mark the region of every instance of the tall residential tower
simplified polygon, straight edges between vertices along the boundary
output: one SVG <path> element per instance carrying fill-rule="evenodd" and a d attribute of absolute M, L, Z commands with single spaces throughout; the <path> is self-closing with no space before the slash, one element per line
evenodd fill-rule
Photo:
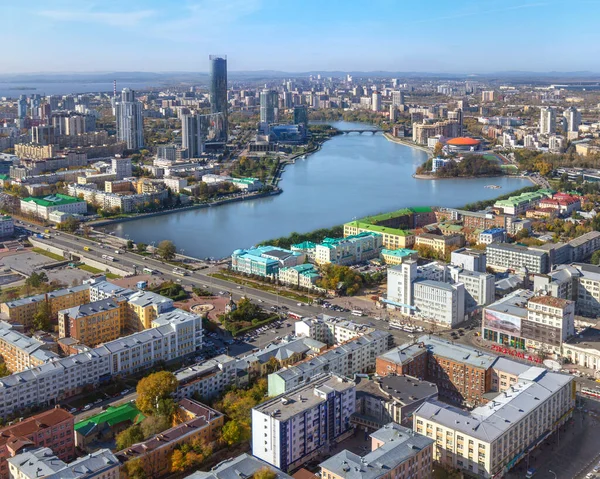
<path fill-rule="evenodd" d="M 141 102 L 135 100 L 135 92 L 127 88 L 123 88 L 120 101 L 116 102 L 115 109 L 117 136 L 118 140 L 126 142 L 127 149 L 136 150 L 144 147 L 144 134 L 143 127 L 142 106 Z"/>
<path fill-rule="evenodd" d="M 228 112 L 227 89 L 227 56 L 209 55 L 210 65 L 210 93 L 211 113 L 222 113 L 224 120 L 224 128 L 222 132 L 222 137 L 218 141 L 227 142 L 228 127 L 227 110 Z"/>

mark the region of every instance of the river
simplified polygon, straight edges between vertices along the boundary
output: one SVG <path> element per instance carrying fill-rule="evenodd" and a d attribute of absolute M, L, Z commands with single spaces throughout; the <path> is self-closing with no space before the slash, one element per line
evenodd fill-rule
<path fill-rule="evenodd" d="M 412 177 L 415 169 L 427 159 L 427 153 L 413 148 L 388 141 L 381 133 L 351 133 L 337 136 L 324 143 L 320 151 L 285 168 L 280 185 L 284 191 L 277 196 L 170 214 L 111 225 L 105 228 L 119 236 L 150 244 L 165 239 L 172 240 L 181 252 L 198 257 L 225 257 L 237 248 L 247 248 L 264 240 L 287 235 L 293 231 L 304 232 L 340 224 L 364 216 L 411 206 L 427 206 L 434 205 L 456 207 L 479 200 L 490 199 L 529 185 L 529 180 L 505 177 L 468 179 L 418 180 Z M 365 125 L 345 122 L 331 123 L 339 129 L 365 128 Z M 501 190 L 483 188 L 490 183 L 501 185 Z"/>

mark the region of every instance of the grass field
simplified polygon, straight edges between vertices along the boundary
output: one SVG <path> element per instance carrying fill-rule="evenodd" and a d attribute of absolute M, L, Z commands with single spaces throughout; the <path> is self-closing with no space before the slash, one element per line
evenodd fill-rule
<path fill-rule="evenodd" d="M 67 259 L 57 254 L 52 253 L 41 248 L 34 247 L 32 250 L 34 252 L 48 257 L 53 259 L 57 261 L 64 261 Z"/>

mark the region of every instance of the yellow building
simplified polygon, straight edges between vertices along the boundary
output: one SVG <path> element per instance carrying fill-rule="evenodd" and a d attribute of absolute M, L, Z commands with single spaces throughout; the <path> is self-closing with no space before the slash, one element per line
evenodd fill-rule
<path fill-rule="evenodd" d="M 381 256 L 384 261 L 386 265 L 400 265 L 405 261 L 409 259 L 418 260 L 418 252 L 410 249 L 401 248 L 395 250 L 383 249 L 381 252 Z"/>
<path fill-rule="evenodd" d="M 415 242 L 416 246 L 424 246 L 444 255 L 450 252 L 450 248 L 455 247 L 461 247 L 464 243 L 464 237 L 461 235 L 447 235 L 449 236 L 425 233 L 417 237 Z"/>
<path fill-rule="evenodd" d="M 58 152 L 58 147 L 55 145 L 48 145 L 26 144 L 14 144 L 15 155 L 20 158 L 41 159 L 52 158 L 56 157 Z"/>
<path fill-rule="evenodd" d="M 46 350 L 43 343 L 18 332 L 14 330 L 11 324 L 0 321 L 0 355 L 4 360 L 8 369 L 13 373 L 22 371 L 26 369 L 40 365 L 58 356 L 54 352 Z"/>
<path fill-rule="evenodd" d="M 0 312 L 5 315 L 10 323 L 21 324 L 26 330 L 32 326 L 33 318 L 39 307 L 40 303 L 45 301 L 49 304 L 51 316 L 56 317 L 59 311 L 65 309 L 81 305 L 90 301 L 89 284 L 79 286 L 55 291 L 50 293 L 37 295 L 21 299 L 0 304 Z"/>
<path fill-rule="evenodd" d="M 173 301 L 161 295 L 147 291 L 139 291 L 128 297 L 128 303 L 130 311 L 127 319 L 126 326 L 133 331 L 140 331 L 151 328 L 153 320 L 160 314 L 173 308 Z"/>
<path fill-rule="evenodd" d="M 60 311 L 58 315 L 59 331 L 59 338 L 71 337 L 76 339 L 81 343 L 91 347 L 119 338 L 125 326 L 129 309 L 125 298 L 108 298 Z"/>
<path fill-rule="evenodd" d="M 355 221 L 344 224 L 344 237 L 352 236 L 364 232 L 370 232 L 382 234 L 383 239 L 383 248 L 390 249 L 409 248 L 413 246 L 415 242 L 415 236 L 408 230 L 370 224 L 357 221 Z"/>

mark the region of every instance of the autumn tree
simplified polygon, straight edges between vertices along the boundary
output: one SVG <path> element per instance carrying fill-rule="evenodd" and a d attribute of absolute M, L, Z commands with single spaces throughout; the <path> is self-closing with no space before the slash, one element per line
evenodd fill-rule
<path fill-rule="evenodd" d="M 142 463 L 139 458 L 130 460 L 125 463 L 124 468 L 125 475 L 127 479 L 147 479 L 147 475 L 145 471 Z"/>
<path fill-rule="evenodd" d="M 157 414 L 161 406 L 161 402 L 163 403 L 168 400 L 172 401 L 171 394 L 175 392 L 177 388 L 178 382 L 174 375 L 168 371 L 160 371 L 149 375 L 139 381 L 136 389 L 138 396 L 136 403 L 138 409 L 144 413 L 151 414 Z"/>
<path fill-rule="evenodd" d="M 172 454 L 171 459 L 171 472 L 181 472 L 185 471 L 187 467 L 186 454 L 180 449 L 175 449 Z"/>
<path fill-rule="evenodd" d="M 173 242 L 168 240 L 164 240 L 159 243 L 157 250 L 158 254 L 165 260 L 170 260 L 176 257 L 176 248 Z"/>
<path fill-rule="evenodd" d="M 116 444 L 117 450 L 122 450 L 127 448 L 134 444 L 135 444 L 144 440 L 144 435 L 142 430 L 139 425 L 134 425 L 121 432 L 116 436 Z"/>
<path fill-rule="evenodd" d="M 232 446 L 241 442 L 242 438 L 242 429 L 237 420 L 231 420 L 225 424 L 222 429 L 222 433 L 221 438 L 228 446 Z"/>
<path fill-rule="evenodd" d="M 41 301 L 38 305 L 36 311 L 33 316 L 33 328 L 36 330 L 49 331 L 51 327 L 51 321 L 50 323 L 51 315 L 51 309 L 49 303 L 46 301 Z"/>
<path fill-rule="evenodd" d="M 141 422 L 140 426 L 143 433 L 145 439 L 149 438 L 169 428 L 171 425 L 168 417 L 164 416 L 149 416 Z"/>
<path fill-rule="evenodd" d="M 442 154 L 443 150 L 443 145 L 441 142 L 437 142 L 435 145 L 434 149 L 433 154 L 435 157 L 439 157 Z"/>
<path fill-rule="evenodd" d="M 277 475 L 276 473 L 267 466 L 264 466 L 256 471 L 253 476 L 253 479 L 276 479 Z"/>

